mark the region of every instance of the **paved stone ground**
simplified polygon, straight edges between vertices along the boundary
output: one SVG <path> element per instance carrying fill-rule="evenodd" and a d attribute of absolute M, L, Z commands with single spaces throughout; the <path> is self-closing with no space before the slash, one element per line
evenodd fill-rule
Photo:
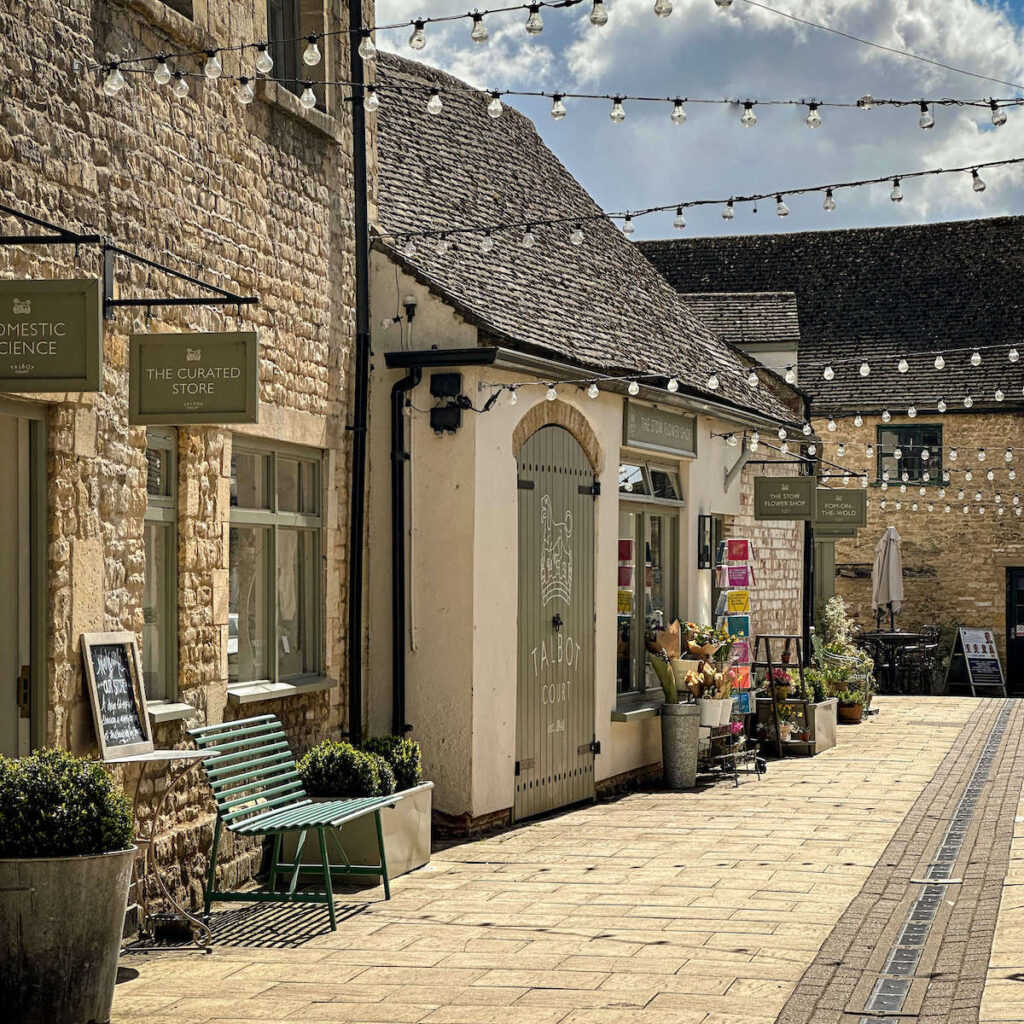
<path fill-rule="evenodd" d="M 852 942 L 863 929 L 850 926 L 849 913 L 871 916 L 870 907 L 900 902 L 887 888 L 909 882 L 905 857 L 925 855 L 939 816 L 956 803 L 998 704 L 962 698 L 881 698 L 881 714 L 861 726 L 840 729 L 840 746 L 818 757 L 772 764 L 767 776 L 687 794 L 643 793 L 563 814 L 439 853 L 429 868 L 395 881 L 392 901 L 383 903 L 379 890 L 339 899 L 339 930 L 331 934 L 322 907 L 235 907 L 217 917 L 218 944 L 213 955 L 127 956 L 115 1001 L 113 1023 L 194 1024 L 260 1020 L 460 1024 L 772 1024 L 783 1014 L 813 1011 L 825 991 L 810 1004 L 799 1002 L 820 980 L 822 943 Z M 1023 732 L 1017 708 L 992 775 L 1000 795 L 979 804 L 976 817 L 992 826 L 970 850 L 1006 845 L 1005 880 L 982 1020 L 1024 1022 L 1024 996 L 1017 996 L 1013 974 L 1024 972 L 1024 805 L 1009 849 L 1021 778 L 1007 766 Z M 1002 880 L 995 856 L 979 868 L 980 913 L 950 922 L 950 971 L 974 963 L 984 975 Z M 978 1021 L 977 993 L 972 1011 L 948 1021 Z"/>

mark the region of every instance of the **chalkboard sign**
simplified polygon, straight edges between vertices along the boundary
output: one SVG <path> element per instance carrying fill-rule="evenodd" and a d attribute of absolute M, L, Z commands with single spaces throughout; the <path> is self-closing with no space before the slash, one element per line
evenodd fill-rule
<path fill-rule="evenodd" d="M 967 683 L 974 697 L 978 688 L 998 689 L 1006 696 L 1005 682 L 993 633 L 987 630 L 959 627 L 957 633 L 947 669 L 946 684 L 953 683 Z"/>
<path fill-rule="evenodd" d="M 152 751 L 154 747 L 141 679 L 139 655 L 135 634 L 130 632 L 82 634 L 81 642 L 87 685 L 101 757 L 128 756 Z"/>

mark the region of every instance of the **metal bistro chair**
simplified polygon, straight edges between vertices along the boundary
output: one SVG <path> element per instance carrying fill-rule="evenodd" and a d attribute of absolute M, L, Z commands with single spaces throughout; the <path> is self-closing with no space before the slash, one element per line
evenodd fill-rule
<path fill-rule="evenodd" d="M 305 792 L 283 728 L 275 715 L 265 715 L 188 730 L 200 749 L 210 748 L 210 755 L 203 760 L 218 809 L 205 894 L 205 913 L 209 915 L 212 901 L 254 902 L 314 902 L 327 904 L 331 930 L 337 930 L 330 873 L 375 875 L 382 879 L 386 900 L 391 897 L 379 811 L 396 803 L 393 796 L 313 802 Z M 218 891 L 215 887 L 217 859 L 223 827 L 241 836 L 274 838 L 267 892 Z M 346 864 L 331 866 L 327 852 L 326 831 L 371 813 L 375 815 L 380 861 L 375 867 Z M 303 864 L 300 856 L 309 831 L 317 834 L 321 864 Z M 288 832 L 299 832 L 293 863 L 279 863 L 282 836 Z M 296 891 L 301 874 L 321 875 L 324 892 Z M 291 879 L 286 892 L 277 892 L 277 875 L 291 870 Z"/>

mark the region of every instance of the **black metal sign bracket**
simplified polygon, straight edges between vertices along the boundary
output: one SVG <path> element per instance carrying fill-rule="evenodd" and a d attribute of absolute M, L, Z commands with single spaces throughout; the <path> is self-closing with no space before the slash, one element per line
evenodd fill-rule
<path fill-rule="evenodd" d="M 72 231 L 0 203 L 0 213 L 6 216 L 12 217 L 39 228 L 45 229 L 49 234 L 0 235 L 0 245 L 6 246 L 15 245 L 75 245 L 77 254 L 78 247 L 85 244 L 98 244 L 103 240 L 99 234 L 85 234 Z"/>

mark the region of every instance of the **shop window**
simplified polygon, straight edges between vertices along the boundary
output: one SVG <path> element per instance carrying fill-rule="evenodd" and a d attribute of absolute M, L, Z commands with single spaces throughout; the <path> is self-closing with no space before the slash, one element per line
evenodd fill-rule
<path fill-rule="evenodd" d="M 314 451 L 249 447 L 252 442 L 236 440 L 232 456 L 231 494 L 228 661 L 229 683 L 283 681 L 318 675 L 322 672 L 321 565 L 322 456 Z"/>
<path fill-rule="evenodd" d="M 324 80 L 324 69 L 327 65 L 326 47 L 330 39 L 320 39 L 318 44 L 323 56 L 317 65 L 311 67 L 302 62 L 301 55 L 307 44 L 307 37 L 312 33 L 320 34 L 326 31 L 322 4 L 299 0 L 267 0 L 267 16 L 269 52 L 274 64 L 271 75 L 290 91 L 300 95 L 304 88 L 303 82 L 307 80 L 319 82 Z M 318 107 L 323 109 L 325 105 L 322 97 L 318 95 Z"/>
<path fill-rule="evenodd" d="M 879 481 L 885 479 L 884 473 L 888 473 L 888 482 L 897 484 L 903 482 L 903 473 L 907 474 L 907 483 L 940 483 L 943 468 L 942 427 L 938 425 L 901 424 L 896 426 L 886 425 L 877 427 L 877 473 Z M 896 457 L 897 449 L 901 457 Z"/>
<path fill-rule="evenodd" d="M 634 463 L 622 462 L 619 468 L 619 493 L 633 497 L 647 497 L 680 502 L 684 499 L 678 469 L 642 463 Z"/>
<path fill-rule="evenodd" d="M 144 683 L 147 697 L 154 700 L 171 700 L 177 695 L 177 571 L 176 516 L 177 474 L 176 438 L 173 430 L 161 431 L 150 429 L 147 434 L 146 465 L 147 504 L 143 531 L 146 568 L 143 590 L 142 658 Z"/>

